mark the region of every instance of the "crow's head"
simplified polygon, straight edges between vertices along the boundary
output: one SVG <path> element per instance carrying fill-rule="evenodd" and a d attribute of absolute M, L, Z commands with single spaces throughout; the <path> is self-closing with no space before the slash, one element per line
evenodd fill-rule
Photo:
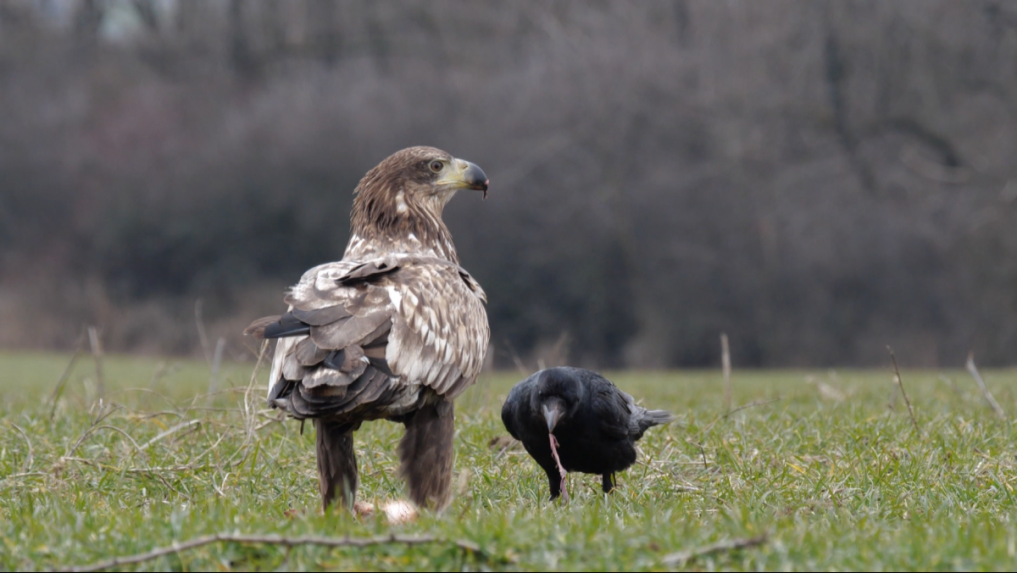
<path fill-rule="evenodd" d="M 546 421 L 549 433 L 553 433 L 554 429 L 560 425 L 565 425 L 576 413 L 582 403 L 584 388 L 580 380 L 569 371 L 564 369 L 552 368 L 542 372 L 538 381 L 537 390 L 532 397 L 534 410 L 540 413 Z"/>

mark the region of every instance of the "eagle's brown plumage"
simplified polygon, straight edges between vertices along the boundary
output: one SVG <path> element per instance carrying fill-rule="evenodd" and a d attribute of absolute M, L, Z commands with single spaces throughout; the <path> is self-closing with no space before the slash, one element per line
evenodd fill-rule
<path fill-rule="evenodd" d="M 291 306 L 287 314 L 256 320 L 245 332 L 263 338 L 278 338 L 270 376 L 269 403 L 298 419 L 315 419 L 320 490 L 325 508 L 338 496 L 347 506 L 353 503 L 358 481 L 352 434 L 365 420 L 386 419 L 406 424 L 406 433 L 400 444 L 400 472 L 407 481 L 410 498 L 419 505 L 441 509 L 448 503 L 452 469 L 453 400 L 475 381 L 483 363 L 489 340 L 484 291 L 459 264 L 452 238 L 440 215 L 445 204 L 459 189 L 487 190 L 487 178 L 479 168 L 432 147 L 414 147 L 395 153 L 368 172 L 357 187 L 351 218 L 351 236 L 342 261 L 321 265 L 306 272 L 284 299 Z"/>

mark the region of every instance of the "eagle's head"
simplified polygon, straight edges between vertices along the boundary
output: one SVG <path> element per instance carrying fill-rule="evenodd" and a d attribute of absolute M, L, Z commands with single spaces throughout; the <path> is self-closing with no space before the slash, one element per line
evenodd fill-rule
<path fill-rule="evenodd" d="M 482 191 L 486 197 L 489 179 L 478 166 L 436 148 L 421 146 L 408 148 L 395 153 L 384 160 L 366 174 L 357 187 L 351 217 L 351 239 L 346 255 L 375 253 L 384 250 L 417 251 L 430 252 L 458 263 L 450 235 L 441 218 L 443 207 L 461 189 Z"/>

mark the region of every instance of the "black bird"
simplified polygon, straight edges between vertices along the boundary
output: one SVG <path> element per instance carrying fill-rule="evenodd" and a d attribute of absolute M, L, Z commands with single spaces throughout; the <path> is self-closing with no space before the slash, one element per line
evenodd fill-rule
<path fill-rule="evenodd" d="M 615 486 L 614 474 L 631 466 L 636 460 L 635 442 L 652 426 L 668 423 L 675 418 L 671 413 L 661 410 L 649 410 L 635 404 L 632 397 L 618 389 L 612 382 L 592 371 L 570 367 L 557 367 L 539 371 L 516 385 L 510 392 L 502 409 L 502 421 L 511 435 L 522 442 L 526 450 L 544 470 L 548 477 L 552 500 L 562 493 L 566 470 L 601 475 L 603 491 L 608 494 Z"/>

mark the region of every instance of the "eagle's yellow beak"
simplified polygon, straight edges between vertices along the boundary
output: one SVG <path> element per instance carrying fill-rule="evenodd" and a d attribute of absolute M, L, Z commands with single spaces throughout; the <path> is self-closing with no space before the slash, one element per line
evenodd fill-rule
<path fill-rule="evenodd" d="M 437 182 L 440 185 L 458 189 L 466 189 L 483 191 L 485 198 L 488 189 L 489 181 L 483 170 L 478 166 L 468 161 L 458 159 L 454 159 L 445 173 Z"/>

